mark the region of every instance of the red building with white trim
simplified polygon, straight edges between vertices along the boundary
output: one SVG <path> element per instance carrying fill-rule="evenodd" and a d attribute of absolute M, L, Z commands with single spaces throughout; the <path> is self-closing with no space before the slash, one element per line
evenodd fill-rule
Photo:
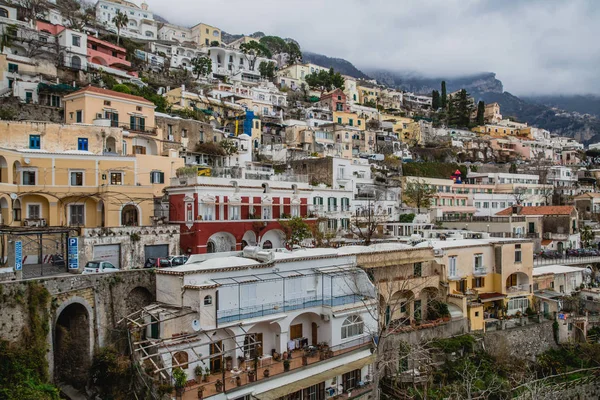
<path fill-rule="evenodd" d="M 181 252 L 194 254 L 240 250 L 247 245 L 259 245 L 265 248 L 277 248 L 285 246 L 285 235 L 278 221 L 282 219 L 298 216 L 308 219 L 311 190 L 305 176 L 275 175 L 273 171 L 265 168 L 255 169 L 248 167 L 239 168 L 236 172 L 235 168 L 213 169 L 210 177 L 205 176 L 186 178 L 174 178 L 171 186 L 166 188 L 169 198 L 169 223 L 179 223 L 181 228 Z M 227 176 L 241 176 L 246 179 L 232 179 Z"/>

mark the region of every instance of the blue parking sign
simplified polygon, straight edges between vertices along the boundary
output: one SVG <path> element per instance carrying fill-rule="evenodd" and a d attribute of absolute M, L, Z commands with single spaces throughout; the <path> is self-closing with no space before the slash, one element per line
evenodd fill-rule
<path fill-rule="evenodd" d="M 22 270 L 23 263 L 22 250 L 22 242 L 20 241 L 15 241 L 15 270 Z"/>
<path fill-rule="evenodd" d="M 78 269 L 79 267 L 78 254 L 78 238 L 76 237 L 72 237 L 68 239 L 68 268 L 71 269 Z"/>

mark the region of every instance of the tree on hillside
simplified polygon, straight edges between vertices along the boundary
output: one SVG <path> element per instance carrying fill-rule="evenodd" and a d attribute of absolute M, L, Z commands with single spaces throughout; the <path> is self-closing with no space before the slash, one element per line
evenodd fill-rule
<path fill-rule="evenodd" d="M 249 41 L 251 42 L 241 44 L 239 49 L 245 56 L 249 62 L 249 69 L 254 71 L 256 59 L 259 57 L 271 58 L 272 56 L 271 52 L 263 45 L 259 42 L 255 41 Z"/>
<path fill-rule="evenodd" d="M 470 118 L 472 111 L 472 103 L 466 90 L 462 88 L 458 93 L 450 98 L 448 104 L 448 118 L 447 116 L 448 126 L 460 128 L 468 128 L 470 124 Z"/>
<path fill-rule="evenodd" d="M 289 42 L 288 45 L 288 64 L 291 65 L 302 61 L 302 54 L 300 46 L 296 43 L 294 42 Z"/>
<path fill-rule="evenodd" d="M 196 57 L 191 60 L 192 70 L 193 73 L 196 74 L 196 79 L 200 79 L 200 76 L 205 76 L 209 75 L 212 71 L 212 62 L 210 58 L 202 56 L 204 57 Z"/>
<path fill-rule="evenodd" d="M 441 83 L 441 102 L 440 104 L 443 109 L 446 109 L 447 105 L 447 98 L 446 83 L 447 82 L 443 81 Z"/>
<path fill-rule="evenodd" d="M 127 15 L 119 10 L 113 18 L 112 21 L 115 25 L 117 30 L 117 44 L 119 44 L 120 40 L 120 35 L 121 29 L 125 28 L 127 25 L 129 21 Z"/>
<path fill-rule="evenodd" d="M 595 234 L 591 227 L 587 225 L 583 227 L 582 226 L 580 234 L 581 236 L 581 240 L 583 243 L 585 248 L 586 247 L 590 247 L 593 240 L 594 240 Z"/>
<path fill-rule="evenodd" d="M 432 93 L 432 109 L 435 111 L 439 109 L 441 105 L 440 99 L 440 95 L 438 91 L 437 90 L 433 90 Z"/>
<path fill-rule="evenodd" d="M 83 3 L 79 0 L 57 0 L 56 5 L 62 17 L 68 21 L 67 27 L 68 25 L 71 29 L 80 30 L 91 21 L 95 19 L 95 10 L 93 6 Z"/>
<path fill-rule="evenodd" d="M 288 54 L 287 64 L 292 64 L 296 63 L 302 59 L 302 54 L 299 45 L 295 42 L 291 41 L 287 41 L 277 36 L 265 36 L 260 39 L 260 43 L 264 46 L 270 51 L 272 55 L 281 54 Z"/>
<path fill-rule="evenodd" d="M 484 116 L 485 110 L 485 104 L 483 101 L 479 101 L 477 107 L 477 111 L 476 122 L 478 126 L 481 126 L 485 124 Z"/>
<path fill-rule="evenodd" d="M 262 79 L 273 79 L 275 76 L 275 64 L 276 63 L 268 61 L 270 62 L 264 62 L 259 65 L 259 71 Z"/>
<path fill-rule="evenodd" d="M 404 202 L 409 205 L 417 208 L 419 214 L 421 209 L 422 208 L 428 208 L 431 206 L 431 202 L 436 192 L 435 188 L 429 185 L 420 179 L 408 181 L 405 187 L 403 192 Z"/>
<path fill-rule="evenodd" d="M 322 93 L 332 90 L 336 88 L 344 89 L 344 79 L 339 72 L 335 72 L 331 67 L 329 71 L 321 70 L 317 72 L 310 74 L 305 77 L 306 82 L 311 89 L 320 91 L 322 95 Z"/>

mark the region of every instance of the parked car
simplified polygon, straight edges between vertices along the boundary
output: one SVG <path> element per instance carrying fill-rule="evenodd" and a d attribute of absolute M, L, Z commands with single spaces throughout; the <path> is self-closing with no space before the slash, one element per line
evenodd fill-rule
<path fill-rule="evenodd" d="M 163 258 L 159 258 L 159 267 L 163 268 L 168 267 L 172 267 L 182 265 L 186 263 L 189 257 L 185 255 L 182 255 L 178 256 L 170 256 Z"/>
<path fill-rule="evenodd" d="M 103 261 L 90 261 L 85 265 L 84 269 L 83 274 L 104 273 L 107 273 L 119 271 L 119 269 L 109 262 Z"/>
<path fill-rule="evenodd" d="M 55 254 L 50 256 L 49 263 L 54 266 L 65 266 L 65 262 L 64 257 L 60 254 Z"/>
<path fill-rule="evenodd" d="M 153 268 L 157 267 L 158 258 L 151 257 L 147 259 L 144 265 L 144 268 Z"/>

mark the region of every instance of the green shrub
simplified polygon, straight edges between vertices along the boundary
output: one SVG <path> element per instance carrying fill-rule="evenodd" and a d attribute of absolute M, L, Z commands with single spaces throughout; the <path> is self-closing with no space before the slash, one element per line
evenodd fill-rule
<path fill-rule="evenodd" d="M 406 223 L 412 223 L 415 217 L 415 214 L 413 213 L 407 213 L 409 214 L 404 214 L 400 215 L 399 220 L 399 222 Z"/>
<path fill-rule="evenodd" d="M 117 84 L 113 86 L 112 90 L 115 91 L 123 93 L 130 94 L 133 92 L 131 90 L 127 85 L 123 84 Z"/>

